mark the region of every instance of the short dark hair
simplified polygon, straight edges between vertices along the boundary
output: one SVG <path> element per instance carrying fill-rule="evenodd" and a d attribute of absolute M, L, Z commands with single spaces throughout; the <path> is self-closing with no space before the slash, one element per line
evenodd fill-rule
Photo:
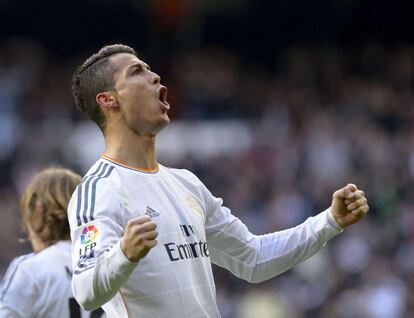
<path fill-rule="evenodd" d="M 119 44 L 105 46 L 96 53 L 90 56 L 82 65 L 78 67 L 72 78 L 72 92 L 77 108 L 88 118 L 95 122 L 103 132 L 106 124 L 105 117 L 96 101 L 96 95 L 101 92 L 115 89 L 115 82 L 113 78 L 114 69 L 109 61 L 109 57 L 118 53 L 129 53 L 136 56 L 136 51 L 127 45 Z"/>

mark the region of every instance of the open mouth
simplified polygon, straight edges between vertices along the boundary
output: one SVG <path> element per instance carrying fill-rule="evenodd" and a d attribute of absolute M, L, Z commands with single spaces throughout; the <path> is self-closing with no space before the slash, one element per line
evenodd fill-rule
<path fill-rule="evenodd" d="M 166 87 L 162 85 L 159 91 L 159 100 L 165 109 L 167 110 L 171 107 L 170 106 L 167 101 L 167 97 L 168 91 Z"/>

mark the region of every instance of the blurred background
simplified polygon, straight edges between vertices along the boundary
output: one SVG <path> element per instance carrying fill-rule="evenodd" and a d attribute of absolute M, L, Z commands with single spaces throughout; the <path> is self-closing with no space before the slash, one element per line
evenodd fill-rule
<path fill-rule="evenodd" d="M 158 161 L 164 165 L 191 169 L 257 235 L 294 226 L 328 207 L 333 191 L 349 182 L 355 183 L 365 191 L 370 203 L 370 216 L 331 241 L 321 253 L 279 277 L 259 285 L 248 284 L 215 266 L 218 304 L 223 318 L 300 318 L 304 317 L 373 318 L 414 317 L 414 40 L 414 3 L 410 1 L 332 0 L 328 1 L 178 0 L 136 0 L 24 1 L 0 0 L 0 278 L 14 257 L 31 251 L 29 245 L 18 241 L 22 236 L 19 214 L 19 196 L 35 172 L 50 165 L 67 166 L 83 174 L 103 151 L 103 141 L 99 130 L 76 110 L 71 96 L 70 81 L 75 67 L 105 44 L 124 43 L 134 47 L 168 87 L 172 124 L 160 134 Z"/>

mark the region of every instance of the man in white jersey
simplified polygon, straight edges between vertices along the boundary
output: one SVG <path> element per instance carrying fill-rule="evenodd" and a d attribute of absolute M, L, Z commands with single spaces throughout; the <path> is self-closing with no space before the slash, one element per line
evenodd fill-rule
<path fill-rule="evenodd" d="M 360 220 L 369 211 L 364 192 L 351 183 L 334 193 L 331 207 L 294 228 L 261 236 L 252 235 L 243 223 L 222 205 L 222 200 L 213 196 L 198 178 L 189 171 L 164 167 L 156 162 L 155 139 L 158 132 L 169 123 L 167 89 L 160 84 L 160 77 L 149 69 L 148 65 L 139 59 L 132 48 L 122 45 L 112 45 L 103 48 L 83 63 L 74 74 L 72 88 L 77 107 L 100 127 L 105 137 L 105 152 L 89 170 L 74 193 L 68 208 L 72 240 L 73 266 L 74 270 L 72 285 L 75 298 L 89 311 L 102 305 L 109 317 L 220 317 L 216 302 L 211 263 L 224 267 L 240 278 L 256 283 L 272 278 L 313 255 L 344 228 Z"/>
<path fill-rule="evenodd" d="M 21 200 L 22 224 L 32 245 L 33 253 L 18 257 L 11 263 L 0 288 L 0 318 L 41 318 L 66 318 L 101 317 L 102 310 L 100 309 L 92 314 L 84 312 L 73 297 L 71 289 L 71 278 L 72 274 L 70 236 L 70 231 L 66 212 L 68 203 L 73 192 L 81 180 L 80 176 L 67 169 L 57 168 L 47 168 L 36 175 L 24 193 Z"/>

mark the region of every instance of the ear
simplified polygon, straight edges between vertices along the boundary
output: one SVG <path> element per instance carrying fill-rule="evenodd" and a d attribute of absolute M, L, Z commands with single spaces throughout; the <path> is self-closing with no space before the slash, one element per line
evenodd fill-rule
<path fill-rule="evenodd" d="M 101 92 L 96 95 L 96 100 L 97 104 L 101 106 L 105 109 L 107 109 L 119 107 L 119 105 L 115 95 L 113 93 L 109 92 Z"/>

